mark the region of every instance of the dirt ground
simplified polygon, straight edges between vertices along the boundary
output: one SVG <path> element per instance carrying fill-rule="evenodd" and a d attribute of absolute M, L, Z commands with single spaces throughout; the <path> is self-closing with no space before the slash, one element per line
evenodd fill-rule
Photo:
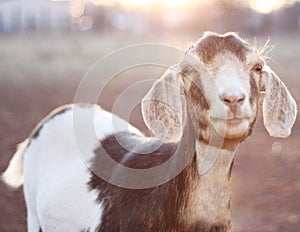
<path fill-rule="evenodd" d="M 51 110 L 60 105 L 73 102 L 76 89 L 86 70 L 98 59 L 108 52 L 127 44 L 146 40 L 133 41 L 129 39 L 126 41 L 97 36 L 87 36 L 75 37 L 69 36 L 56 36 L 33 37 L 23 36 L 1 37 L 0 42 L 0 172 L 4 171 L 14 151 L 16 144 L 22 141 L 29 133 L 36 123 L 44 117 Z M 286 231 L 293 232 L 300 231 L 300 118 L 298 117 L 291 136 L 287 139 L 270 138 L 262 125 L 262 119 L 260 115 L 254 134 L 241 145 L 237 153 L 233 169 L 232 182 L 232 205 L 233 231 L 238 232 L 256 231 L 261 232 Z M 290 38 L 278 37 L 271 41 L 276 45 L 275 51 L 271 54 L 278 64 L 274 68 L 286 83 L 297 101 L 299 110 L 300 100 L 300 68 L 298 63 L 300 59 L 300 45 L 292 49 L 287 48 L 286 44 L 297 44 L 300 38 L 295 36 Z M 0 181 L 0 232 L 19 232 L 26 231 L 26 211 L 22 189 L 11 190 Z M 114 90 L 103 96 L 100 102 L 107 109 L 111 109 L 114 97 L 118 95 L 123 84 L 119 84 Z M 139 127 L 145 128 L 138 116 L 131 119 Z"/>

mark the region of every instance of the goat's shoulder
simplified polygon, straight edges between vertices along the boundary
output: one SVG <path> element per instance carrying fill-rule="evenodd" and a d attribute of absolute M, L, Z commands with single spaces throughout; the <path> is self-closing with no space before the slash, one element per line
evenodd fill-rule
<path fill-rule="evenodd" d="M 165 143 L 153 137 L 148 137 L 128 131 L 123 131 L 121 132 L 115 133 L 108 136 L 101 140 L 99 145 L 95 152 L 95 158 L 94 162 L 97 163 L 97 158 L 104 153 L 109 154 L 109 156 L 117 162 L 127 167 L 131 168 L 140 169 L 151 168 L 160 165 L 168 160 L 175 152 L 177 147 L 177 143 Z"/>

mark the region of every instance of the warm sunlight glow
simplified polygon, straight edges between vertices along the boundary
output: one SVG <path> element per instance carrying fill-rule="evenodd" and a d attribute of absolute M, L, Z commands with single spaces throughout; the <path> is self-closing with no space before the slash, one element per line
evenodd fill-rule
<path fill-rule="evenodd" d="M 252 0 L 251 3 L 251 7 L 256 11 L 260 13 L 266 14 L 278 9 L 280 9 L 285 3 L 285 1 L 283 0 Z"/>
<path fill-rule="evenodd" d="M 93 4 L 98 5 L 113 5 L 117 3 L 118 3 L 126 7 L 138 7 L 145 8 L 156 5 L 162 4 L 162 6 L 169 8 L 177 8 L 185 6 L 194 1 L 196 0 L 160 0 L 162 1 L 156 0 L 88 0 L 91 1 Z"/>
<path fill-rule="evenodd" d="M 131 6 L 135 7 L 133 6 L 143 7 L 151 5 L 154 1 L 155 0 L 119 0 L 120 3 L 126 6 Z"/>
<path fill-rule="evenodd" d="M 111 6 L 116 4 L 116 2 L 112 0 L 91 0 L 89 1 L 93 3 L 93 4 L 98 6 L 99 5 L 107 6 Z"/>
<path fill-rule="evenodd" d="M 194 0 L 163 0 L 163 4 L 167 7 L 172 8 L 182 7 L 186 5 L 187 5 L 193 1 Z"/>
<path fill-rule="evenodd" d="M 70 12 L 72 16 L 72 17 L 77 18 L 83 15 L 84 11 L 84 5 L 83 5 L 79 3 L 75 3 L 71 5 Z"/>

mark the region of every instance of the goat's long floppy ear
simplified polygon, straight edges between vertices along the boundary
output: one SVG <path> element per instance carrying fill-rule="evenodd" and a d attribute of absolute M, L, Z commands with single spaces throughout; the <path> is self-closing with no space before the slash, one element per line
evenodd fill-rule
<path fill-rule="evenodd" d="M 295 100 L 294 100 L 284 84 L 272 70 L 266 65 L 261 78 L 260 85 L 261 90 L 265 90 L 265 96 L 263 104 L 263 111 L 264 123 L 265 127 L 270 135 L 276 137 L 287 137 L 291 134 L 291 129 L 296 119 L 297 112 L 297 108 Z"/>
<path fill-rule="evenodd" d="M 150 90 L 142 100 L 142 112 L 145 123 L 154 135 L 161 140 L 171 142 L 179 141 L 182 135 L 186 114 L 186 106 L 185 99 L 183 91 L 183 86 L 181 76 L 177 66 L 172 66 L 174 67 L 169 68 L 165 73 L 160 79 L 156 81 Z"/>

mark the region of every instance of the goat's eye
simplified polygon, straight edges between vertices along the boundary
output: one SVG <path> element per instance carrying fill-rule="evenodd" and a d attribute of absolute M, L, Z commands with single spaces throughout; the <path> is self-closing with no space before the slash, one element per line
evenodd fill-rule
<path fill-rule="evenodd" d="M 256 73 L 261 74 L 263 67 L 262 65 L 258 64 L 256 64 L 253 68 L 253 69 Z"/>
<path fill-rule="evenodd" d="M 193 70 L 194 69 L 190 66 L 184 66 L 181 70 L 181 74 L 184 76 L 188 76 Z"/>

